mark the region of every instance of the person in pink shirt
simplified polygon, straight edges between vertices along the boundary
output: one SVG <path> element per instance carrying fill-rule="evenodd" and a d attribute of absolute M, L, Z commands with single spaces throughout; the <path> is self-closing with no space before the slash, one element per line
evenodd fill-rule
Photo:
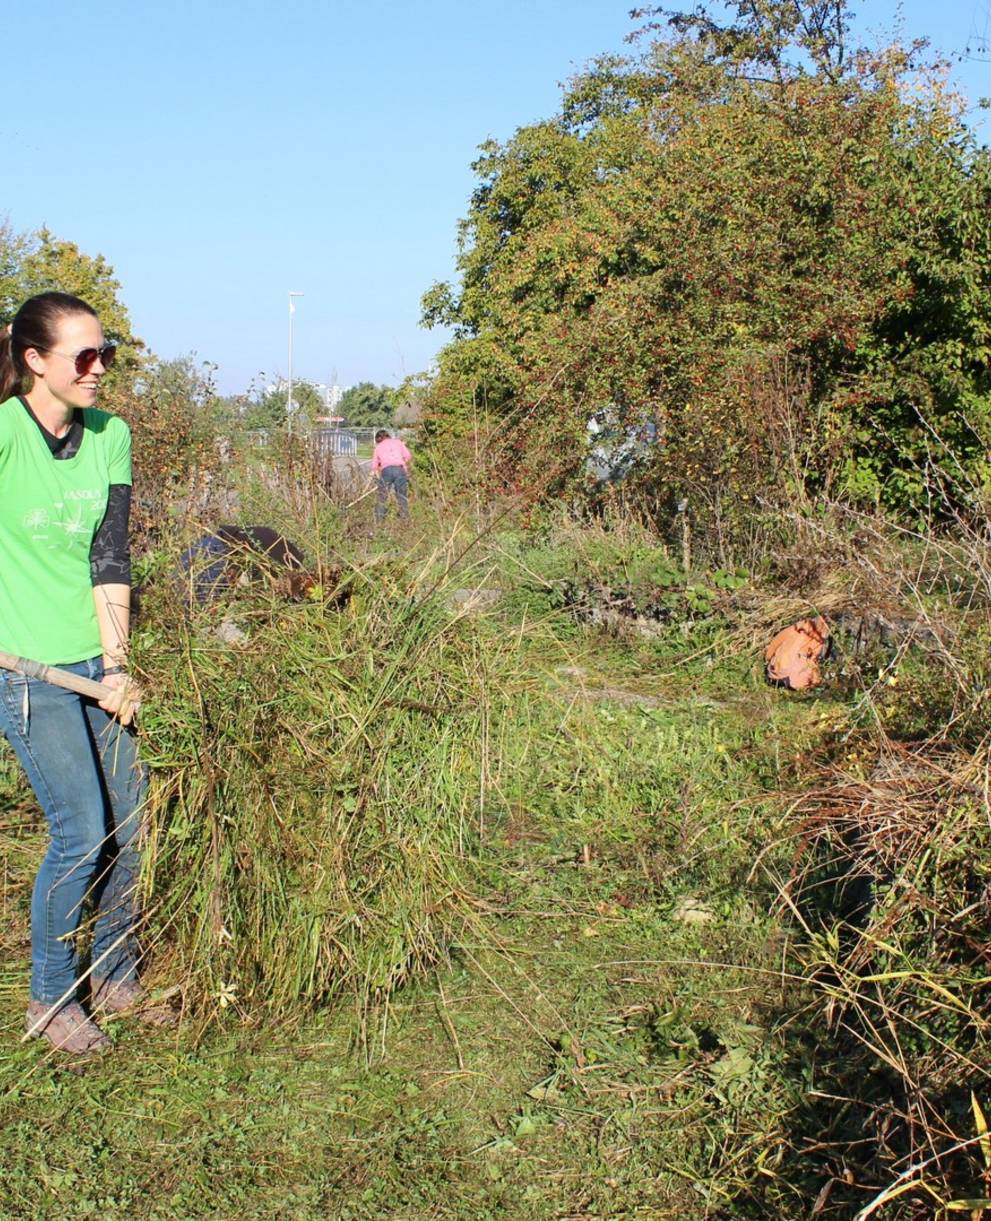
<path fill-rule="evenodd" d="M 398 438 L 393 437 L 385 430 L 378 430 L 375 435 L 375 447 L 373 452 L 371 468 L 373 477 L 378 480 L 378 490 L 374 521 L 379 525 L 385 517 L 390 488 L 395 496 L 400 519 L 405 522 L 409 519 L 408 500 L 408 469 L 412 461 L 412 455 L 404 443 Z"/>

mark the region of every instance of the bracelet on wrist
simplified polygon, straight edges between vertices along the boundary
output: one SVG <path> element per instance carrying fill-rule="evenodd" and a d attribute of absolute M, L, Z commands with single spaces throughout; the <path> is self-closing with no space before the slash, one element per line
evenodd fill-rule
<path fill-rule="evenodd" d="M 115 666 L 105 667 L 103 671 L 103 677 L 122 674 L 128 674 L 128 667 L 125 665 L 113 665 Z"/>

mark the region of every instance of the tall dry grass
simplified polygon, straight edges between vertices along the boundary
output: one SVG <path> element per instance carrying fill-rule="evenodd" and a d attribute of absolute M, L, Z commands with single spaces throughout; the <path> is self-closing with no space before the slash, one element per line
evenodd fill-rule
<path fill-rule="evenodd" d="M 991 1208 L 991 1154 L 985 1116 L 991 1096 L 991 942 L 991 720 L 987 701 L 991 628 L 989 546 L 991 522 L 976 494 L 965 512 L 958 508 L 929 523 L 895 523 L 839 505 L 802 522 L 806 536 L 821 532 L 842 564 L 821 563 L 784 597 L 789 618 L 801 605 L 822 607 L 838 621 L 838 654 L 832 666 L 833 694 L 845 695 L 845 708 L 822 713 L 819 745 L 798 764 L 794 787 L 782 795 L 782 815 L 773 843 L 792 848 L 792 872 L 778 878 L 782 911 L 797 933 L 793 966 L 813 988 L 812 1028 L 818 1031 L 814 1094 L 802 1124 L 822 1127 L 812 1155 L 795 1148 L 799 1163 L 815 1162 L 826 1179 L 812 1216 L 923 1217 Z M 843 631 L 844 616 L 888 625 L 866 642 Z"/>

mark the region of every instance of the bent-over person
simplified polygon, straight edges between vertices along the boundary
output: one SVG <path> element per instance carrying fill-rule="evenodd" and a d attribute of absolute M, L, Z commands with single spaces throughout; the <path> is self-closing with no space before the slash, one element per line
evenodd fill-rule
<path fill-rule="evenodd" d="M 381 524 L 385 517 L 390 489 L 394 494 L 400 519 L 405 522 L 409 520 L 408 499 L 408 469 L 412 462 L 412 455 L 401 439 L 392 436 L 384 429 L 376 432 L 371 471 L 378 482 L 378 487 L 375 517 L 376 524 Z"/>

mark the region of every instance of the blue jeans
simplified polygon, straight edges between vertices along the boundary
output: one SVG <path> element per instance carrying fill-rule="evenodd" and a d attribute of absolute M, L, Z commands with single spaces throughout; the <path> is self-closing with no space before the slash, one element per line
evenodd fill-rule
<path fill-rule="evenodd" d="M 395 493 L 400 520 L 408 521 L 408 476 L 404 467 L 397 465 L 383 468 L 379 476 L 375 517 L 376 522 L 382 523 L 385 516 L 390 488 Z"/>
<path fill-rule="evenodd" d="M 48 822 L 50 842 L 35 882 L 31 907 L 32 959 L 31 999 L 52 1004 L 64 996 L 73 999 L 79 976 L 75 940 L 87 899 L 96 914 L 91 954 L 94 975 L 128 982 L 136 977 L 133 932 L 137 911 L 136 895 L 139 869 L 138 830 L 146 786 L 145 772 L 138 760 L 135 736 L 89 699 L 44 682 L 0 670 L 0 730 L 7 737 L 24 768 Z M 97 681 L 102 675 L 102 660 L 98 658 L 61 667 Z"/>

